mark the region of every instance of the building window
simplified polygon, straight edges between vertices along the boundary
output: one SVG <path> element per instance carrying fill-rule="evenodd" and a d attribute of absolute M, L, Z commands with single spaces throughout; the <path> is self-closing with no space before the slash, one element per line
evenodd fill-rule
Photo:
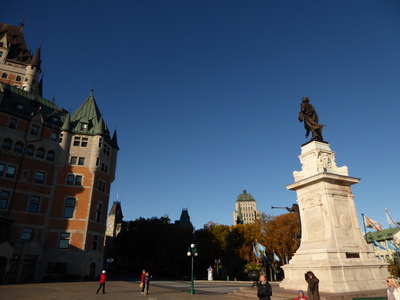
<path fill-rule="evenodd" d="M 41 147 L 37 149 L 36 153 L 36 157 L 42 159 L 44 158 L 45 153 L 45 149 Z"/>
<path fill-rule="evenodd" d="M 0 57 L 3 57 L 3 53 L 4 52 L 0 51 Z"/>
<path fill-rule="evenodd" d="M 58 248 L 61 249 L 68 249 L 69 247 L 70 233 L 60 233 Z"/>
<path fill-rule="evenodd" d="M 7 169 L 5 177 L 10 178 L 14 178 L 16 171 L 16 167 L 12 166 L 8 166 Z"/>
<path fill-rule="evenodd" d="M 82 138 L 81 148 L 82 147 L 87 147 L 88 142 L 88 138 Z"/>
<path fill-rule="evenodd" d="M 0 193 L 0 209 L 4 209 L 8 207 L 7 206 L 9 201 L 10 196 L 10 192 L 8 191 L 2 190 Z"/>
<path fill-rule="evenodd" d="M 76 199 L 74 198 L 66 198 L 65 203 L 64 211 L 63 216 L 65 218 L 73 218 L 75 208 L 76 204 Z"/>
<path fill-rule="evenodd" d="M 79 157 L 78 164 L 79 165 L 84 165 L 85 161 L 85 158 L 83 157 Z"/>
<path fill-rule="evenodd" d="M 98 237 L 99 236 L 95 235 L 93 236 L 92 249 L 92 250 L 96 251 L 97 250 L 98 242 Z"/>
<path fill-rule="evenodd" d="M 76 165 L 77 163 L 77 157 L 73 156 L 72 156 L 70 160 L 70 165 Z"/>
<path fill-rule="evenodd" d="M 49 150 L 47 153 L 46 160 L 50 161 L 54 161 L 55 157 L 55 152 L 53 150 Z"/>
<path fill-rule="evenodd" d="M 7 138 L 5 140 L 4 138 L 2 145 L 2 149 L 6 150 L 10 150 L 12 145 L 12 143 L 11 139 Z"/>
<path fill-rule="evenodd" d="M 98 187 L 100 191 L 105 192 L 106 183 L 104 181 L 100 180 L 99 181 L 99 186 Z"/>
<path fill-rule="evenodd" d="M 21 76 L 17 75 L 19 76 L 16 76 L 16 81 L 21 81 L 22 77 L 21 79 Z"/>
<path fill-rule="evenodd" d="M 7 78 L 8 76 L 9 75 L 5 72 L 2 73 L 2 78 Z"/>
<path fill-rule="evenodd" d="M 97 203 L 96 212 L 96 221 L 99 222 L 100 222 L 101 218 L 102 204 L 103 203 L 99 202 Z"/>
<path fill-rule="evenodd" d="M 79 157 L 72 156 L 70 160 L 70 164 L 73 165 L 84 165 L 85 159 L 86 158 L 81 157 L 77 158 Z"/>
<path fill-rule="evenodd" d="M 39 134 L 39 126 L 37 125 L 32 125 L 31 128 L 30 134 L 36 136 Z"/>
<path fill-rule="evenodd" d="M 84 178 L 80 175 L 78 175 L 68 174 L 67 177 L 67 185 L 71 185 L 80 186 L 82 185 L 82 178 Z"/>
<path fill-rule="evenodd" d="M 99 140 L 98 147 L 101 148 L 102 146 L 103 139 L 101 138 L 99 138 Z"/>
<path fill-rule="evenodd" d="M 74 137 L 74 141 L 73 145 L 76 146 L 80 146 L 80 142 L 81 138 L 79 137 Z"/>
<path fill-rule="evenodd" d="M 63 138 L 63 134 L 62 133 L 60 134 L 59 143 L 62 143 Z"/>
<path fill-rule="evenodd" d="M 81 130 L 83 131 L 87 131 L 88 127 L 88 123 L 81 123 Z"/>
<path fill-rule="evenodd" d="M 40 201 L 40 197 L 38 196 L 31 195 L 29 199 L 28 208 L 27 206 L 27 211 L 33 213 L 38 213 L 39 211 Z"/>
<path fill-rule="evenodd" d="M 58 139 L 58 133 L 53 131 L 51 134 L 50 139 L 52 141 L 57 141 Z"/>
<path fill-rule="evenodd" d="M 25 152 L 25 154 L 29 156 L 33 156 L 34 152 L 34 146 L 30 144 L 26 147 Z"/>
<path fill-rule="evenodd" d="M 100 162 L 100 158 L 96 158 L 96 166 L 99 166 Z"/>
<path fill-rule="evenodd" d="M 16 142 L 15 146 L 14 144 L 14 148 L 13 152 L 18 153 L 22 153 L 23 151 L 24 146 L 22 142 Z"/>
<path fill-rule="evenodd" d="M 13 118 L 10 118 L 8 125 L 9 128 L 14 129 L 16 128 L 17 123 L 17 119 Z"/>
<path fill-rule="evenodd" d="M 0 164 L 0 176 L 2 177 L 4 174 L 5 168 L 5 164 Z"/>
<path fill-rule="evenodd" d="M 44 172 L 40 172 L 38 171 L 35 173 L 34 182 L 40 184 L 44 184 L 45 180 L 45 174 Z"/>
<path fill-rule="evenodd" d="M 34 229 L 32 228 L 24 228 L 22 234 L 21 239 L 23 240 L 30 241 L 32 238 Z"/>

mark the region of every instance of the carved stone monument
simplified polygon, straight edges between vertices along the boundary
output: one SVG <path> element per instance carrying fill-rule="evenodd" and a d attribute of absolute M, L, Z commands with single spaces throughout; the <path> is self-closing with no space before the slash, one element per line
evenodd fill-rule
<path fill-rule="evenodd" d="M 314 140 L 303 145 L 299 156 L 302 166 L 302 170 L 293 172 L 295 182 L 286 188 L 297 192 L 297 197 L 302 223 L 302 234 L 301 245 L 288 264 L 284 265 L 285 278 L 279 285 L 286 289 L 307 289 L 307 285 L 304 279 L 304 274 L 310 270 L 319 278 L 320 282 L 319 286 L 320 292 L 335 293 L 375 290 L 381 290 L 385 288 L 385 279 L 389 274 L 387 270 L 387 264 L 376 258 L 373 251 L 363 238 L 359 225 L 351 185 L 358 183 L 361 179 L 348 176 L 347 166 L 337 167 L 335 161 L 335 154 L 330 148 L 328 143 Z"/>

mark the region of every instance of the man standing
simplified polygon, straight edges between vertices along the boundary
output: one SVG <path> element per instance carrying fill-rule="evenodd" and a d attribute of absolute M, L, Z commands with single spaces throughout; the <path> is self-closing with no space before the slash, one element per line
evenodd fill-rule
<path fill-rule="evenodd" d="M 258 285 L 257 295 L 259 298 L 259 300 L 270 300 L 270 296 L 272 296 L 272 290 L 271 286 L 267 281 L 266 275 L 260 275 L 260 279 L 259 277 L 260 283 L 259 282 Z"/>

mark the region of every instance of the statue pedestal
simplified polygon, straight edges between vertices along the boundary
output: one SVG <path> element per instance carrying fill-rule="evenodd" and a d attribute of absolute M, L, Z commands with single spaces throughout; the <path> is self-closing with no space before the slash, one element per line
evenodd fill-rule
<path fill-rule="evenodd" d="M 296 182 L 286 187 L 297 192 L 302 228 L 302 234 L 301 245 L 287 265 L 284 265 L 285 279 L 280 283 L 280 287 L 287 289 L 300 289 L 307 290 L 304 273 L 311 270 L 320 281 L 319 288 L 320 292 L 335 293 L 384 289 L 386 285 L 384 280 L 389 274 L 387 270 L 387 264 L 376 258 L 373 251 L 363 238 L 358 222 L 354 199 L 350 186 L 359 182 L 359 178 L 349 177 L 347 167 L 336 167 L 335 156 L 328 143 L 313 141 L 302 146 L 302 152 L 299 157 L 302 164 L 302 171 L 293 173 Z"/>

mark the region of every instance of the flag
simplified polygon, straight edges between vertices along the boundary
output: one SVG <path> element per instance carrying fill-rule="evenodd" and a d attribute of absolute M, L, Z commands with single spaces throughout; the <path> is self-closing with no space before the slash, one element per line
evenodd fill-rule
<path fill-rule="evenodd" d="M 274 251 L 273 256 L 274 256 L 274 260 L 279 262 L 280 260 L 280 259 L 275 253 Z"/>
<path fill-rule="evenodd" d="M 377 222 L 365 216 L 364 215 L 366 227 L 370 228 L 375 229 L 378 231 L 382 231 L 382 225 Z"/>
<path fill-rule="evenodd" d="M 258 251 L 264 251 L 265 253 L 266 249 L 264 246 L 257 242 L 257 247 Z"/>
<path fill-rule="evenodd" d="M 375 246 L 383 250 L 386 250 L 386 248 L 382 246 L 374 239 L 373 238 L 373 242 L 374 246 Z"/>
<path fill-rule="evenodd" d="M 264 255 L 265 261 L 268 261 L 268 257 L 266 256 L 266 252 L 264 252 Z"/>
<path fill-rule="evenodd" d="M 393 250 L 397 252 L 400 252 L 400 249 L 395 245 L 389 241 L 385 241 L 387 242 L 387 246 L 388 248 Z"/>
<path fill-rule="evenodd" d="M 259 258 L 262 256 L 260 254 L 256 247 L 253 246 L 253 251 L 256 257 Z"/>
<path fill-rule="evenodd" d="M 385 210 L 387 218 L 389 225 L 393 225 L 397 227 L 399 229 L 400 229 L 400 225 L 392 219 L 388 213 L 388 209 L 386 207 Z"/>

